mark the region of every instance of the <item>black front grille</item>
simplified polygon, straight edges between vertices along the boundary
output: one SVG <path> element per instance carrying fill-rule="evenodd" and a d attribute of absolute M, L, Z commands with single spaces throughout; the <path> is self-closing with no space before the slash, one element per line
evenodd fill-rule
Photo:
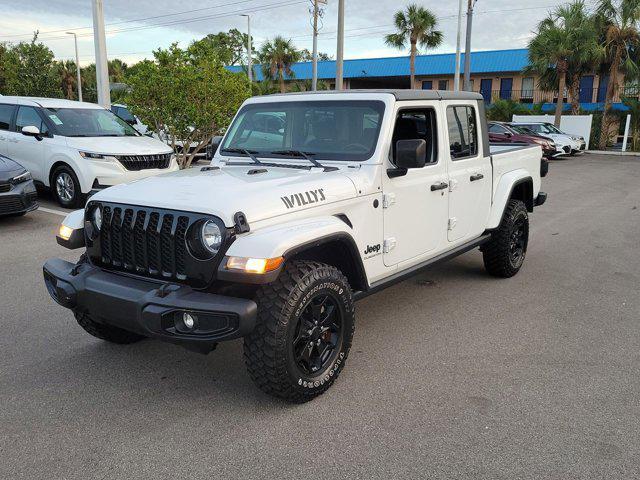
<path fill-rule="evenodd" d="M 192 213 L 152 209 L 143 207 L 91 202 L 87 209 L 87 220 L 91 217 L 94 208 L 102 205 L 102 224 L 99 233 L 94 235 L 92 228 L 88 229 L 87 240 L 87 251 L 93 262 L 104 268 L 125 271 L 152 278 L 182 281 L 200 286 L 207 284 L 215 274 L 215 267 L 219 261 L 218 257 L 205 261 L 195 259 L 188 251 L 186 237 L 191 226 L 210 217 Z"/>
<path fill-rule="evenodd" d="M 121 164 L 128 170 L 133 171 L 137 171 L 149 169 L 164 169 L 169 167 L 172 154 L 168 152 L 167 154 L 147 155 L 125 155 L 116 157 Z"/>
<path fill-rule="evenodd" d="M 7 183 L 4 183 L 0 184 L 0 193 L 4 193 L 8 192 L 11 188 L 11 184 Z"/>
<path fill-rule="evenodd" d="M 9 196 L 0 197 L 0 214 L 6 214 L 18 212 L 23 210 L 26 208 L 21 199 L 20 196 L 14 195 Z"/>

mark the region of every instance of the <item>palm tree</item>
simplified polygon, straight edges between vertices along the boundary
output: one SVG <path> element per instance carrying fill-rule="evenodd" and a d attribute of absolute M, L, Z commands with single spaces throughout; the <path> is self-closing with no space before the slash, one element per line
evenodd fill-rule
<path fill-rule="evenodd" d="M 415 4 L 410 4 L 405 11 L 398 11 L 395 15 L 394 22 L 398 32 L 386 36 L 385 41 L 387 45 L 400 49 L 406 48 L 407 41 L 410 45 L 410 67 L 411 77 L 410 84 L 412 89 L 415 88 L 415 61 L 418 45 L 427 49 L 431 48 L 435 48 L 442 44 L 443 36 L 443 32 L 436 30 L 437 24 L 437 18 L 432 12 Z"/>
<path fill-rule="evenodd" d="M 301 57 L 301 53 L 295 47 L 290 39 L 288 40 L 281 36 L 277 36 L 272 40 L 266 42 L 261 49 L 259 55 L 259 60 L 263 65 L 263 69 L 265 76 L 271 79 L 277 79 L 279 83 L 281 93 L 286 93 L 285 80 L 285 75 L 289 77 L 294 77 L 294 73 L 291 68 L 294 63 L 300 61 Z"/>
<path fill-rule="evenodd" d="M 586 11 L 583 0 L 578 0 L 570 4 L 559 7 L 538 25 L 538 31 L 535 37 L 529 42 L 529 57 L 530 65 L 527 70 L 539 74 L 541 78 L 541 83 L 552 83 L 558 87 L 558 97 L 555 114 L 555 124 L 559 127 L 564 104 L 564 96 L 567 89 L 567 78 L 571 76 L 572 103 L 579 105 L 578 97 L 580 80 L 582 76 L 600 57 L 600 49 L 593 19 Z"/>
<path fill-rule="evenodd" d="M 57 63 L 57 68 L 60 79 L 61 85 L 66 99 L 73 100 L 74 98 L 74 94 L 73 90 L 77 82 L 76 77 L 76 63 L 70 60 L 66 60 Z"/>
<path fill-rule="evenodd" d="M 611 123 L 611 109 L 615 92 L 619 85 L 620 75 L 637 76 L 639 68 L 630 52 L 637 48 L 640 41 L 640 33 L 637 25 L 640 20 L 640 0 L 619 0 L 615 2 L 611 0 L 601 0 L 597 10 L 598 20 L 603 36 L 605 48 L 605 57 L 609 66 L 609 79 L 606 94 L 599 147 L 605 149 L 608 143 Z"/>

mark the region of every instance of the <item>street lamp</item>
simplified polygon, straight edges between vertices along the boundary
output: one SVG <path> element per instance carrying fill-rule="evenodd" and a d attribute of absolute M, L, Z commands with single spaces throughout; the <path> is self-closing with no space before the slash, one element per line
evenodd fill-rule
<path fill-rule="evenodd" d="M 248 33 L 247 51 L 248 57 L 248 75 L 250 83 L 253 83 L 253 78 L 252 55 L 252 50 L 251 27 L 251 15 L 247 14 L 240 15 L 247 18 L 248 29 L 247 27 Z"/>
<path fill-rule="evenodd" d="M 83 101 L 82 94 L 81 78 L 81 74 L 79 60 L 78 48 L 77 37 L 76 33 L 72 32 L 67 32 L 65 33 L 74 36 L 75 48 L 76 65 L 77 75 L 77 81 L 78 99 L 81 103 Z"/>

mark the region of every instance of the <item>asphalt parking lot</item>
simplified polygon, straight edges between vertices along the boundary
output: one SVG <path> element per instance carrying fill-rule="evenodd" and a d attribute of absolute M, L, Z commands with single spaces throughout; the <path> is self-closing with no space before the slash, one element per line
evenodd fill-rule
<path fill-rule="evenodd" d="M 0 221 L 2 292 L 0 348 L 0 479 L 348 478 L 629 479 L 640 476 L 640 158 L 589 155 L 553 163 L 544 184 L 550 200 L 533 214 L 528 257 L 520 274 L 511 280 L 498 280 L 485 275 L 480 254 L 476 250 L 358 303 L 356 335 L 346 369 L 329 392 L 311 403 L 295 407 L 267 397 L 254 387 L 243 367 L 241 341 L 223 344 L 212 355 L 204 356 L 151 340 L 125 347 L 105 344 L 85 334 L 67 311 L 51 302 L 41 279 L 41 264 L 52 255 L 74 260 L 79 254 L 59 248 L 53 236 L 61 217 L 44 211 Z M 58 208 L 44 200 L 44 208 Z"/>

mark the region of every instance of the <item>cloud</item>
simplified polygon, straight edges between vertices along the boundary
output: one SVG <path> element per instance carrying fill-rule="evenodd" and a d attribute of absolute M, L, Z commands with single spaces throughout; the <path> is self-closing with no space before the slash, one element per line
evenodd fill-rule
<path fill-rule="evenodd" d="M 277 34 L 289 37 L 301 48 L 311 48 L 312 41 L 308 0 L 184 0 L 178 3 L 173 0 L 110 0 L 104 4 L 108 36 L 107 42 L 110 56 L 122 56 L 134 61 L 151 55 L 151 51 L 159 47 L 166 47 L 175 41 L 183 44 L 207 34 L 231 28 L 246 29 L 246 21 L 239 13 L 252 13 L 252 32 L 258 44 Z M 88 35 L 79 37 L 82 63 L 93 61 L 92 22 L 91 2 L 84 0 L 30 0 L 28 5 L 15 3 L 5 9 L 0 20 L 0 41 L 29 40 L 29 32 L 39 29 L 43 41 L 60 57 L 69 58 L 73 56 L 73 42 L 63 34 L 65 29 L 90 27 L 78 33 Z M 472 41 L 474 50 L 480 50 L 524 47 L 536 25 L 553 6 L 550 1 L 537 6 L 526 0 L 513 0 L 506 6 L 502 0 L 484 0 L 476 6 Z M 384 43 L 384 35 L 393 31 L 393 14 L 412 0 L 349 0 L 346 4 L 346 25 L 345 54 L 347 58 L 399 55 L 406 53 L 389 48 Z M 444 44 L 435 52 L 449 52 L 455 49 L 457 18 L 457 2 L 441 2 L 429 0 L 420 2 L 422 6 L 431 9 L 439 18 L 439 27 L 444 33 Z M 320 50 L 335 56 L 337 12 L 337 0 L 329 0 L 322 22 L 323 26 L 319 40 Z M 199 10 L 191 13 L 181 13 L 190 10 Z M 10 36 L 27 33 L 22 37 Z"/>

